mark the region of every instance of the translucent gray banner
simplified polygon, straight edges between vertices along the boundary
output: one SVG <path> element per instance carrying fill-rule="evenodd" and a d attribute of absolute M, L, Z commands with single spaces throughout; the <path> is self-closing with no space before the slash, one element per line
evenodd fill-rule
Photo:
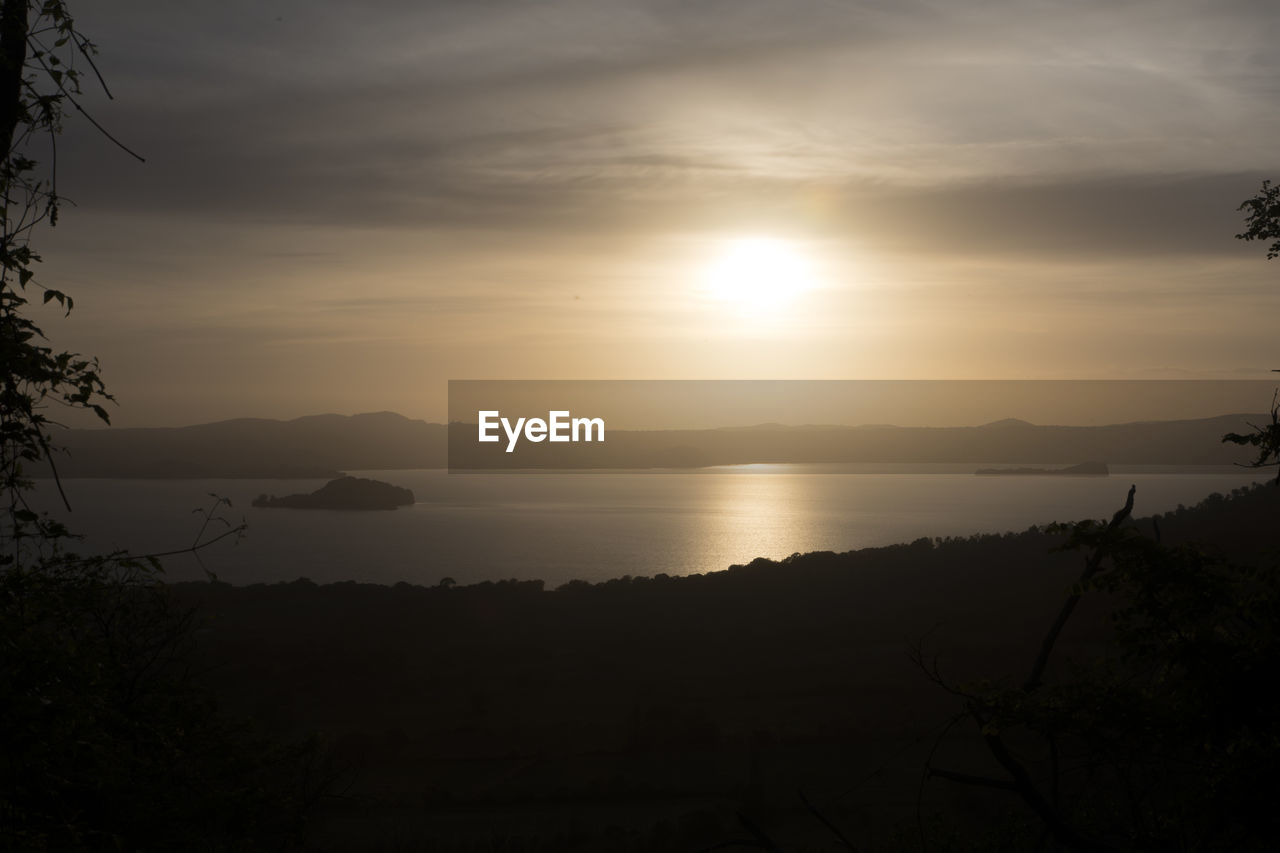
<path fill-rule="evenodd" d="M 1221 441 L 1223 435 L 1269 421 L 1274 380 L 1105 381 L 1101 380 L 1026 381 L 558 380 L 454 380 L 449 383 L 449 470 L 537 469 L 667 469 L 769 463 L 998 463 L 1223 465 L 1249 461 L 1248 450 Z"/>

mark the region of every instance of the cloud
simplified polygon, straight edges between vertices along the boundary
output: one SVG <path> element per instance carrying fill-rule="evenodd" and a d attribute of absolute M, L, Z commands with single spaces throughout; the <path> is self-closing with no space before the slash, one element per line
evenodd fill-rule
<path fill-rule="evenodd" d="M 1278 12 L 1259 3 L 1040 3 L 848 3 L 492 2 L 382 3 L 362 6 L 309 2 L 129 5 L 83 24 L 104 45 L 103 63 L 120 100 L 94 107 L 121 136 L 150 156 L 148 167 L 101 168 L 112 155 L 81 125 L 64 142 L 65 183 L 96 206 L 173 211 L 174 215 L 352 223 L 574 224 L 657 216 L 707 197 L 727 200 L 776 183 L 872 181 L 914 187 L 997 181 L 1252 171 L 1268 167 L 1280 122 L 1274 51 Z"/>
<path fill-rule="evenodd" d="M 230 0 L 202 4 L 123 1 L 80 8 L 80 27 L 101 45 L 100 65 L 117 98 L 86 92 L 85 107 L 149 162 L 137 165 L 72 113 L 59 144 L 59 189 L 78 204 L 39 245 L 49 259 L 40 273 L 69 288 L 94 329 L 69 324 L 125 370 L 125 387 L 155 387 L 156 412 L 186 377 L 213 371 L 223 415 L 252 413 L 236 401 L 239 386 L 275 382 L 253 394 L 306 393 L 299 414 L 334 390 L 334 370 L 397 370 L 367 396 L 517 361 L 549 376 L 590 365 L 600 375 L 661 369 L 710 373 L 756 370 L 809 374 L 904 361 L 908 373 L 955 369 L 955 352 L 974 354 L 969 370 L 1190 364 L 1194 369 L 1266 362 L 1273 270 L 1231 236 L 1242 227 L 1236 205 L 1274 172 L 1280 113 L 1280 7 L 1260 0 L 1037 1 L 633 0 L 390 0 L 352 5 L 331 0 Z M 822 294 L 821 336 L 774 350 L 756 344 L 761 331 L 728 328 L 690 309 L 688 278 L 716 239 L 743 231 L 796 236 L 849 265 L 850 276 Z M 185 392 L 194 412 L 204 387 Z M 406 407 L 391 398 L 362 408 Z M 719 332 L 735 342 L 706 345 Z"/>

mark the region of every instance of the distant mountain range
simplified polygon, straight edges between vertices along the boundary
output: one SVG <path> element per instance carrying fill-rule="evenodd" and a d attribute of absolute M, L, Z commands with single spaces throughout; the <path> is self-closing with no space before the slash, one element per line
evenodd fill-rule
<path fill-rule="evenodd" d="M 1249 450 L 1220 442 L 1226 432 L 1249 432 L 1248 423 L 1266 423 L 1270 416 L 1238 414 L 1203 419 L 1133 423 L 1101 426 L 1040 426 L 1012 418 L 974 427 L 823 426 L 784 426 L 768 424 L 744 428 L 650 431 L 608 431 L 605 443 L 519 443 L 512 454 L 505 452 L 505 442 L 478 444 L 475 425 L 453 423 L 449 428 L 459 440 L 450 443 L 449 460 L 452 469 L 694 467 L 755 463 L 1040 463 L 1069 466 L 1088 461 L 1110 464 L 1222 465 L 1251 460 Z"/>
<path fill-rule="evenodd" d="M 70 430 L 55 437 L 70 453 L 57 459 L 60 475 L 68 477 L 212 478 L 335 478 L 348 470 L 438 468 L 446 466 L 446 427 L 410 419 L 390 411 L 349 416 L 325 414 L 284 421 L 261 419 L 239 419 L 179 428 L 151 428 Z"/>
<path fill-rule="evenodd" d="M 1268 415 L 1235 414 L 1203 419 L 1092 426 L 1040 426 L 1011 418 L 976 427 L 823 426 L 766 424 L 742 428 L 646 431 L 608 430 L 604 444 L 556 444 L 523 442 L 509 455 L 500 444 L 477 444 L 475 424 L 440 425 L 382 412 L 349 416 L 327 414 L 289 420 L 239 419 L 188 427 L 70 430 L 55 436 L 70 452 L 57 459 L 59 474 L 65 477 L 201 478 L 333 478 L 352 470 L 432 468 L 627 468 L 682 467 L 756 463 L 1011 463 L 1028 462 L 1069 465 L 1092 459 L 1114 464 L 1230 464 L 1251 459 L 1247 449 L 1220 443 L 1223 433 L 1249 431 L 1248 423 L 1266 423 Z M 448 436 L 451 430 L 457 438 L 450 454 Z M 48 469 L 32 473 L 48 477 Z"/>

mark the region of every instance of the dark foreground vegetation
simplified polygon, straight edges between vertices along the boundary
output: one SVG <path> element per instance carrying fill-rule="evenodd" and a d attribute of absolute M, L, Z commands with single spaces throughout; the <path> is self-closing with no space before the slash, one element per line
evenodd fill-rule
<path fill-rule="evenodd" d="M 539 581 L 436 586 L 294 583 L 237 587 L 215 582 L 163 585 L 147 560 L 49 553 L 32 571 L 10 564 L 0 589 L 0 848 L 20 850 L 685 850 L 724 849 L 811 850 L 1272 850 L 1280 724 L 1275 662 L 1280 651 L 1280 586 L 1273 532 L 1280 490 L 1269 485 L 1152 519 L 1117 512 L 1114 521 L 762 561 L 707 575 L 621 579 L 545 590 Z"/>
<path fill-rule="evenodd" d="M 1105 526 L 931 541 L 841 554 L 815 553 L 687 577 L 627 578 L 546 590 L 539 581 L 434 587 L 296 583 L 239 587 L 216 583 L 177 585 L 172 592 L 199 615 L 198 664 L 228 713 L 257 722 L 286 741 L 316 731 L 329 746 L 326 795 L 311 809 L 304 837 L 319 850 L 696 850 L 738 838 L 789 850 L 846 848 L 827 822 L 863 849 L 1265 849 L 1279 831 L 1269 813 L 1280 721 L 1274 687 L 1277 617 L 1274 573 L 1228 567 L 1267 565 L 1280 489 L 1259 489 L 1153 519 L 1125 520 L 1095 580 L 1064 627 L 1038 685 L 1022 682 Z M 993 734 L 1017 757 L 1075 842 L 1050 831 L 990 747 Z M 1084 550 L 1055 550 L 1073 536 L 1088 541 Z"/>
<path fill-rule="evenodd" d="M 25 560 L 1 556 L 0 685 L 0 846 L 21 850 L 786 850 L 1269 850 L 1280 833 L 1274 813 L 1280 727 L 1276 661 L 1280 651 L 1280 588 L 1273 534 L 1280 489 L 1266 486 L 1153 519 L 1132 520 L 1128 504 L 1108 522 L 756 562 L 711 575 L 619 579 L 546 590 L 539 581 L 436 586 L 159 584 L 151 562 L 118 555 L 79 558 L 61 549 L 65 531 L 15 504 L 13 544 L 30 543 Z M 1259 430 L 1259 458 L 1265 464 L 1277 445 Z"/>
<path fill-rule="evenodd" d="M 68 530 L 26 504 L 36 469 L 56 476 L 48 410 L 55 404 L 107 416 L 108 395 L 94 360 L 53 348 L 30 316 L 30 297 L 71 310 L 71 297 L 36 280 L 31 230 L 59 211 L 52 171 L 26 154 L 33 140 L 53 139 L 93 65 L 93 49 L 61 0 L 2 0 L 0 21 L 0 317 L 0 850 L 452 850 L 501 851 L 763 849 L 1274 850 L 1280 737 L 1280 597 L 1273 534 L 1280 489 L 1261 490 L 1136 524 L 1123 509 L 1108 523 L 763 562 L 704 577 L 631 579 L 545 590 L 535 581 L 434 588 L 296 584 L 238 589 L 216 583 L 163 586 L 154 560 L 121 554 L 76 556 Z M 1269 258 L 1280 254 L 1280 190 L 1264 181 L 1240 238 L 1272 241 Z M 322 452 L 282 462 L 270 442 L 220 460 L 244 474 L 263 461 L 309 476 L 332 468 Z M 1260 465 L 1280 457 L 1280 407 L 1268 425 L 1231 439 L 1257 448 Z M 166 447 L 152 475 L 174 475 L 193 459 L 214 459 Z M 306 424 L 322 448 L 344 424 Z M 1070 458 L 1141 459 L 1071 450 Z"/>

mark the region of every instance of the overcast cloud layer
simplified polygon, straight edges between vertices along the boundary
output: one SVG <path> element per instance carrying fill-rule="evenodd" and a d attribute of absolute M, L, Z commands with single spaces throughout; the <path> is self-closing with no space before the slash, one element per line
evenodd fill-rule
<path fill-rule="evenodd" d="M 859 286 L 911 291 L 964 269 L 976 300 L 994 289 L 1005 307 L 1020 278 L 1047 318 L 1082 280 L 1081 264 L 1113 263 L 1092 275 L 1093 309 L 1108 318 L 1139 293 L 1241 293 L 1243 316 L 1269 305 L 1271 272 L 1231 236 L 1240 226 L 1234 207 L 1274 171 L 1280 117 L 1280 8 L 1268 2 L 816 2 L 580 0 L 576 2 L 326 2 L 318 0 L 241 0 L 216 3 L 127 2 L 81 5 L 80 27 L 94 38 L 116 101 L 90 94 L 85 104 L 148 163 L 137 165 L 80 122 L 70 120 L 59 150 L 62 190 L 79 203 L 48 243 L 51 270 L 83 284 L 100 321 L 74 327 L 86 347 L 114 358 L 144 417 L 202 418 L 216 409 L 142 390 L 181 381 L 144 375 L 140 366 L 201 328 L 258 364 L 285 339 L 319 338 L 276 383 L 311 390 L 266 412 L 272 390 L 251 393 L 253 415 L 297 412 L 322 400 L 322 380 L 304 367 L 387 356 L 334 349 L 336 340 L 403 341 L 424 383 L 501 366 L 456 356 L 479 340 L 516 342 L 528 331 L 508 315 L 516 303 L 563 333 L 531 363 L 538 372 L 562 376 L 582 361 L 571 341 L 605 338 L 678 351 L 701 340 L 669 304 L 642 305 L 632 290 L 662 291 L 673 270 L 636 247 L 742 230 L 796 235 L 822 244 L 831 255 L 876 257 L 885 276 Z M 1240 349 L 1241 329 L 1203 331 L 1204 351 L 1189 357 L 1164 343 L 1087 364 L 1086 373 L 1140 360 L 1137 368 L 1240 370 L 1266 362 L 1263 340 Z M 207 391 L 234 409 L 236 365 L 191 353 L 174 363 L 216 365 Z M 883 325 L 828 328 L 829 336 L 882 336 L 896 322 L 888 304 Z M 839 348 L 790 368 L 807 377 L 830 370 Z M 413 306 L 415 326 L 396 326 L 371 307 Z M 618 353 L 607 368 L 645 376 L 644 359 Z M 389 398 L 381 407 L 429 415 L 436 406 Z M 1055 364 L 1031 372 L 1072 373 L 1065 342 Z M 719 376 L 718 354 L 693 363 L 700 376 Z M 347 300 L 341 333 L 325 308 Z M 876 375 L 869 353 L 848 374 Z M 631 322 L 651 311 L 661 335 Z M 900 351 L 924 352 L 906 329 Z M 415 333 L 433 343 L 419 351 L 408 344 Z M 995 363 L 1021 350 L 1012 339 Z M 1186 282 L 1187 262 L 1205 275 Z"/>

